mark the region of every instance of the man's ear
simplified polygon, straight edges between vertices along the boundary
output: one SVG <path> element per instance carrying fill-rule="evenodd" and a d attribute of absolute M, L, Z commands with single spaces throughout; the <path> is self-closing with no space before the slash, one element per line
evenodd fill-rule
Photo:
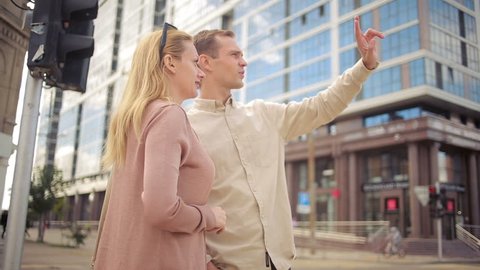
<path fill-rule="evenodd" d="M 167 54 L 168 55 L 165 55 L 163 60 L 165 68 L 170 72 L 174 74 L 176 72 L 176 68 L 174 59 L 171 55 Z"/>
<path fill-rule="evenodd" d="M 201 69 L 205 72 L 206 71 L 212 71 L 211 61 L 211 57 L 205 54 L 200 54 L 199 57 L 198 64 Z"/>

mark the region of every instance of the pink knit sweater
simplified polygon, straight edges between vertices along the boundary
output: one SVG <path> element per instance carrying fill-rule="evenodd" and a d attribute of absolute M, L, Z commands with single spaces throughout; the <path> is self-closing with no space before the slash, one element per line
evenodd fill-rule
<path fill-rule="evenodd" d="M 109 204 L 99 245 L 94 269 L 101 270 L 200 270 L 206 267 L 204 230 L 214 227 L 215 219 L 213 212 L 206 204 L 214 176 L 214 166 L 206 151 L 201 147 L 197 138 L 188 121 L 184 110 L 178 105 L 162 101 L 153 101 L 146 109 L 143 120 L 140 140 L 138 142 L 132 129 L 128 135 L 125 166 L 114 170 L 111 181 L 111 190 Z"/>

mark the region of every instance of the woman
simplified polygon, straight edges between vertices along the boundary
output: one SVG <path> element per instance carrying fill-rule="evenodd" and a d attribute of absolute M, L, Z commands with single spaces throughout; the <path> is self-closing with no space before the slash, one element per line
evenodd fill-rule
<path fill-rule="evenodd" d="M 96 252 L 94 256 L 94 269 L 103 270 L 132 269 L 152 270 L 174 269 L 191 270 L 206 269 L 206 259 L 204 231 L 220 232 L 225 226 L 226 216 L 221 208 L 206 205 L 214 175 L 214 166 L 206 151 L 202 148 L 187 119 L 185 112 L 179 105 L 186 99 L 194 97 L 204 75 L 197 65 L 198 56 L 191 37 L 166 23 L 163 32 L 154 32 L 141 41 L 137 48 L 132 61 L 132 66 L 123 98 L 111 122 L 104 157 L 104 164 L 112 167 L 112 177 L 110 181 L 102 213 Z"/>

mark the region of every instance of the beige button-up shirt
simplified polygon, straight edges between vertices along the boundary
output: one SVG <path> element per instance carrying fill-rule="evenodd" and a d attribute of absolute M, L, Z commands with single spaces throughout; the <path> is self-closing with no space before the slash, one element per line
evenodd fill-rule
<path fill-rule="evenodd" d="M 207 251 L 216 265 L 222 269 L 229 270 L 237 269 L 246 270 L 268 269 L 266 261 L 266 252 L 279 270 L 289 269 L 295 256 L 295 248 L 293 239 L 291 213 L 286 184 L 284 148 L 286 142 L 333 120 L 347 105 L 361 89 L 361 85 L 371 72 L 360 61 L 336 80 L 328 89 L 300 102 L 291 102 L 287 104 L 271 103 L 260 100 L 256 100 L 244 105 L 230 99 L 224 104 L 214 100 L 196 99 L 193 107 L 188 112 L 189 119 L 200 140 L 214 162 L 216 170 L 215 180 L 209 198 L 209 204 L 223 207 L 227 214 L 227 223 L 225 231 L 219 234 L 207 233 Z"/>

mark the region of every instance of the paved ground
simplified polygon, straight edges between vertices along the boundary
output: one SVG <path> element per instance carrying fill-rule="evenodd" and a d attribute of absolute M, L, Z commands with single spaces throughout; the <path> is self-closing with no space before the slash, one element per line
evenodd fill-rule
<path fill-rule="evenodd" d="M 408 255 L 404 258 L 386 258 L 373 253 L 365 252 L 327 251 L 317 250 L 312 255 L 310 249 L 297 249 L 298 257 L 295 263 L 294 270 L 318 270 L 327 269 L 331 270 L 354 269 L 362 270 L 373 269 L 382 269 L 395 270 L 406 269 L 435 270 L 450 269 L 461 270 L 480 269 L 480 258 L 449 258 L 439 261 L 436 257 L 426 256 L 414 256 Z M 60 230 L 48 229 L 45 236 L 46 244 L 35 243 L 36 235 L 36 230 L 29 230 L 31 237 L 25 240 L 22 265 L 21 270 L 43 270 L 47 269 L 52 270 L 85 270 L 89 269 L 89 261 L 92 254 L 95 243 L 96 233 L 92 233 L 87 239 L 85 245 L 79 248 L 71 248 L 65 247 L 69 242 L 68 238 L 63 235 Z M 0 250 L 3 251 L 3 241 L 0 240 Z"/>

